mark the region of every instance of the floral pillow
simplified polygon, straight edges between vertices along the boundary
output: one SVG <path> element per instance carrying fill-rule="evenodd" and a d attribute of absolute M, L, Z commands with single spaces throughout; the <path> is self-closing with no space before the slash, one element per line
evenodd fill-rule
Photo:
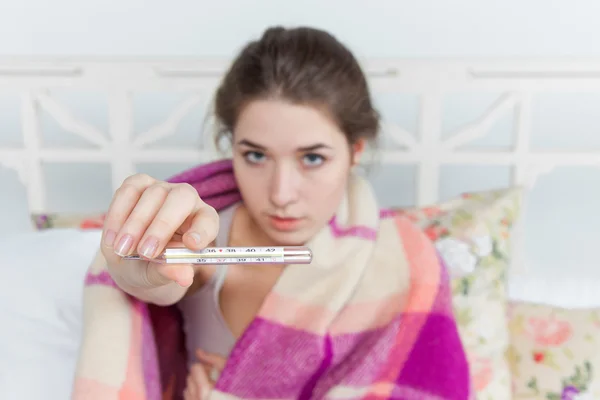
<path fill-rule="evenodd" d="M 515 302 L 509 307 L 511 344 L 507 357 L 510 361 L 515 399 L 574 400 L 600 399 L 600 376 L 596 375 L 600 368 L 600 309 L 567 309 L 546 305 L 523 302 Z"/>
<path fill-rule="evenodd" d="M 435 244 L 441 256 L 446 262 L 452 277 L 453 305 L 461 338 L 470 360 L 471 375 L 478 399 L 512 399 L 510 366 L 505 356 L 510 344 L 507 316 L 508 299 L 506 279 L 511 259 L 511 234 L 520 212 L 521 190 L 517 188 L 511 189 L 467 194 L 447 202 L 430 207 L 403 210 L 399 210 L 421 226 Z"/>

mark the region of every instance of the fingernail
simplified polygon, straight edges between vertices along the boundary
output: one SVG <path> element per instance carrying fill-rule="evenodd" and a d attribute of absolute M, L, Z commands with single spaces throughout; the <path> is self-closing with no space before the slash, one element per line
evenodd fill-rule
<path fill-rule="evenodd" d="M 200 244 L 202 239 L 202 237 L 199 233 L 195 232 L 192 232 L 188 234 L 190 238 L 194 241 L 195 244 Z"/>
<path fill-rule="evenodd" d="M 104 242 L 105 246 L 109 247 L 112 246 L 115 240 L 116 236 L 116 232 L 112 230 L 109 230 L 105 232 Z"/>
<path fill-rule="evenodd" d="M 157 238 L 150 236 L 144 242 L 141 247 L 140 252 L 141 255 L 147 258 L 153 258 L 158 248 L 159 242 Z"/>
<path fill-rule="evenodd" d="M 128 255 L 129 252 L 131 248 L 133 241 L 133 237 L 129 234 L 125 234 L 127 235 L 122 236 L 117 245 L 115 248 L 115 253 L 120 256 L 122 257 Z"/>

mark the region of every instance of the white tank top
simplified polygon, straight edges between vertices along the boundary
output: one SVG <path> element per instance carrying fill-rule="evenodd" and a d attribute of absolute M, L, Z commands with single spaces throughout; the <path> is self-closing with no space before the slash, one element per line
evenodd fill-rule
<path fill-rule="evenodd" d="M 219 265 L 215 272 L 207 282 L 192 295 L 184 297 L 178 304 L 183 317 L 183 328 L 185 333 L 188 358 L 188 364 L 198 362 L 195 352 L 199 348 L 208 353 L 212 353 L 227 358 L 236 341 L 234 336 L 227 325 L 221 312 L 219 301 L 219 294 L 227 273 L 229 265 Z M 220 212 L 220 227 L 215 243 L 217 247 L 227 247 L 228 239 L 234 213 L 238 203 Z"/>

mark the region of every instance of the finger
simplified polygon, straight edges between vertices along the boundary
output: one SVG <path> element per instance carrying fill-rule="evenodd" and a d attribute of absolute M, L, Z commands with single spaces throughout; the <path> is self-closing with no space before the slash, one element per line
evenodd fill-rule
<path fill-rule="evenodd" d="M 190 372 L 186 380 L 186 385 L 185 390 L 188 394 L 189 399 L 196 399 L 198 398 L 198 394 L 196 389 L 196 385 L 194 382 L 194 378 L 192 377 L 192 373 Z"/>
<path fill-rule="evenodd" d="M 193 282 L 195 272 L 194 267 L 190 264 L 172 264 L 154 263 L 150 262 L 146 264 L 145 278 L 147 286 L 156 287 L 165 285 L 174 281 L 181 286 L 185 288 L 189 287 Z"/>
<path fill-rule="evenodd" d="M 155 217 L 163 205 L 170 192 L 171 188 L 168 183 L 157 181 L 145 189 L 118 233 L 114 248 L 115 253 L 122 257 L 133 253 L 134 249 L 140 247 L 142 251 L 138 250 L 139 254 L 149 258 L 156 252 L 155 243 L 149 242 L 139 246 L 140 240 L 144 233 Z"/>
<path fill-rule="evenodd" d="M 164 248 L 176 232 L 189 216 L 197 213 L 201 203 L 197 192 L 192 186 L 185 184 L 180 184 L 172 186 L 162 206 L 154 218 L 145 231 L 138 247 L 138 252 L 146 250 L 146 246 L 150 246 L 151 250 L 147 251 L 145 256 L 148 258 L 156 257 Z"/>
<path fill-rule="evenodd" d="M 191 366 L 191 375 L 192 375 L 196 393 L 200 395 L 199 398 L 206 398 L 212 386 L 201 364 L 197 363 Z"/>
<path fill-rule="evenodd" d="M 155 179 L 147 175 L 139 174 L 125 179 L 122 185 L 116 191 L 110 205 L 105 217 L 102 242 L 103 244 L 102 248 L 105 256 L 114 258 L 113 246 L 115 242 L 117 234 L 133 209 L 146 187 L 154 183 Z"/>
<path fill-rule="evenodd" d="M 138 275 L 142 275 L 137 281 L 138 285 L 154 287 L 162 286 L 174 282 L 185 288 L 189 287 L 193 282 L 195 273 L 194 266 L 187 264 L 171 264 L 147 262 L 140 267 L 143 268 Z M 167 243 L 167 247 L 183 247 L 179 234 L 174 236 L 171 241 Z M 134 266 L 130 264 L 126 267 L 131 268 Z"/>
<path fill-rule="evenodd" d="M 195 385 L 193 381 L 191 373 L 187 376 L 186 383 L 186 387 L 184 393 L 184 399 L 186 400 L 197 399 L 197 394 L 195 390 Z"/>
<path fill-rule="evenodd" d="M 182 247 L 182 237 L 180 234 L 176 233 L 175 233 L 171 239 L 167 244 L 167 247 Z"/>
<path fill-rule="evenodd" d="M 206 247 L 215 240 L 219 229 L 219 216 L 215 209 L 198 198 L 197 209 L 195 213 L 191 217 L 190 226 L 184 233 L 182 237 L 182 241 L 185 246 L 192 250 L 199 250 Z"/>
<path fill-rule="evenodd" d="M 221 371 L 224 369 L 226 361 L 225 359 L 215 354 L 207 353 L 200 349 L 196 349 L 196 354 L 197 358 L 202 362 L 209 364 L 214 367 Z"/>

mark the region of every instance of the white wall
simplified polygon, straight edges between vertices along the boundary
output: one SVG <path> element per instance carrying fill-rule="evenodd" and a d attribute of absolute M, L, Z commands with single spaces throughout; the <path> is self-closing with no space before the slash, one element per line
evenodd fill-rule
<path fill-rule="evenodd" d="M 593 0 L 299 0 L 145 0 L 26 0 L 10 1 L 0 1 L 0 54 L 149 55 L 214 55 L 229 56 L 248 39 L 270 24 L 308 24 L 326 28 L 338 35 L 362 56 L 416 57 L 425 56 L 577 56 L 600 55 L 600 47 L 597 41 L 600 36 L 600 2 Z"/>
<path fill-rule="evenodd" d="M 505 57 L 513 56 L 600 57 L 600 22 L 600 3 L 596 0 L 437 0 L 270 1 L 221 0 L 217 1 L 113 0 L 94 1 L 62 0 L 0 1 L 0 55 L 109 55 L 232 56 L 238 48 L 272 24 L 300 25 L 305 24 L 326 28 L 352 47 L 359 57 L 451 57 L 472 56 Z M 529 262 L 539 270 L 550 270 L 557 279 L 588 270 L 600 275 L 596 260 L 582 251 L 596 251 L 600 218 L 596 210 L 600 200 L 600 170 L 588 168 L 561 168 L 542 178 L 532 196 L 533 207 L 529 208 L 527 240 Z M 534 99 L 532 146 L 537 149 L 566 148 L 600 149 L 600 94 L 568 95 L 557 93 Z M 53 188 L 48 200 L 52 209 L 66 211 L 103 210 L 110 197 L 110 173 L 102 166 L 87 166 L 75 169 L 52 166 L 48 171 L 48 182 Z M 501 167 L 478 169 L 457 166 L 443 168 L 440 192 L 445 199 L 462 191 L 507 186 L 511 170 Z M 457 127 L 480 115 L 500 94 L 477 95 L 458 93 L 445 99 L 443 135 L 447 136 Z M 410 167 L 379 171 L 373 178 L 385 204 L 409 205 L 414 200 L 414 169 Z M 82 117 L 102 130 L 108 124 L 102 98 L 84 93 L 55 93 L 56 97 L 70 106 Z M 4 211 L 2 231 L 20 223 L 25 198 L 14 175 L 0 172 L 4 192 L 0 202 Z M 158 93 L 136 99 L 136 125 L 140 130 L 161 120 L 179 98 Z M 408 95 L 392 98 L 377 98 L 385 115 L 411 131 L 416 127 L 416 99 Z M 21 142 L 17 104 L 11 94 L 0 93 L 0 145 Z M 479 145 L 499 148 L 511 145 L 513 121 L 509 115 L 497 123 Z M 199 112 L 184 121 L 172 143 L 197 143 L 203 114 Z M 46 118 L 43 127 L 46 144 L 68 146 L 82 144 L 79 140 L 67 137 L 51 118 Z M 141 170 L 165 177 L 184 167 L 180 165 L 166 169 L 146 164 Z M 77 194 L 72 191 L 73 185 L 83 190 Z M 398 190 L 398 183 L 407 187 Z"/>

